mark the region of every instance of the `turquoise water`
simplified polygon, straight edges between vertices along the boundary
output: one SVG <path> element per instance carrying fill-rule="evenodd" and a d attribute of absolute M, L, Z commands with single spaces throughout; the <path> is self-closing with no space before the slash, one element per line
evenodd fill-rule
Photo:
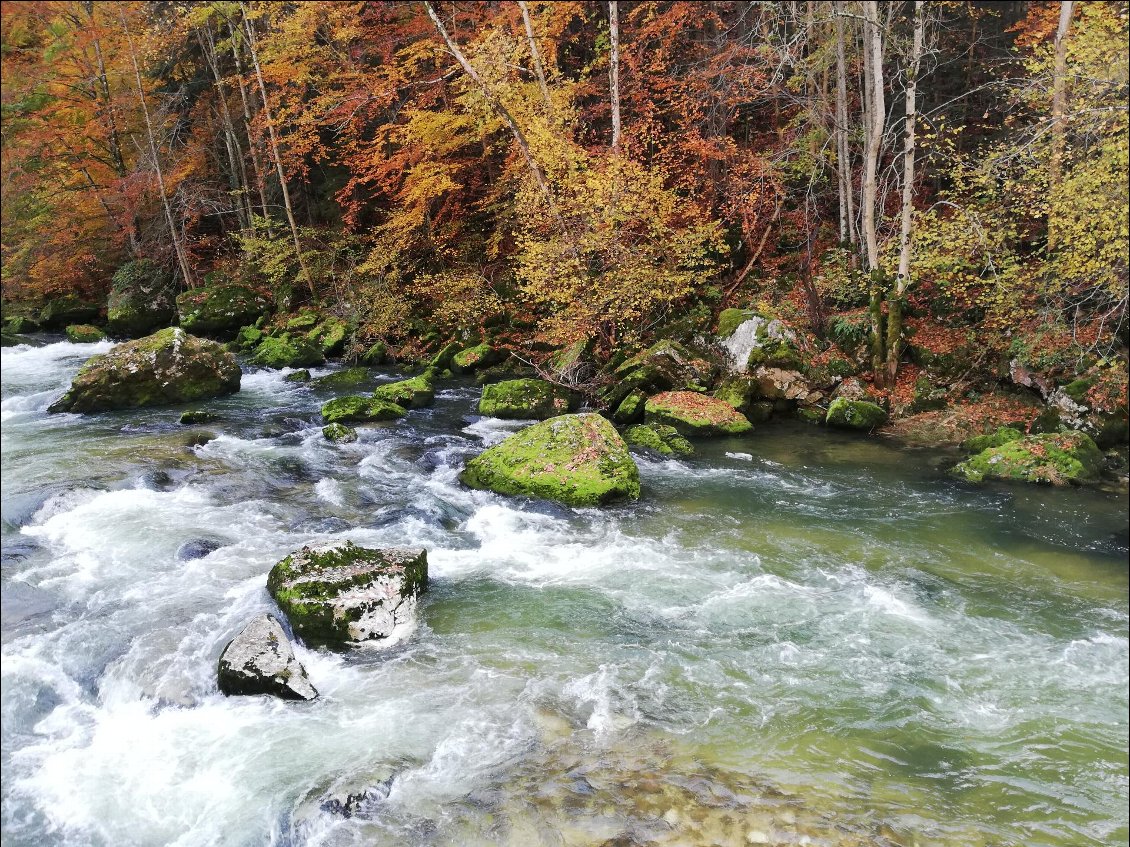
<path fill-rule="evenodd" d="M 365 429 L 356 445 L 329 445 L 320 435 L 318 390 L 284 382 L 280 372 L 245 372 L 241 394 L 208 404 L 222 419 L 201 428 L 178 425 L 179 409 L 50 417 L 44 411 L 86 356 L 110 346 L 58 344 L 3 349 L 3 828 L 5 845 L 707 845 L 1118 845 L 1127 843 L 1128 647 L 1127 511 L 1123 496 L 1097 491 L 967 487 L 943 475 L 944 455 L 816 429 L 765 425 L 748 436 L 705 444 L 690 461 L 639 460 L 644 494 L 638 503 L 605 510 L 575 510 L 466 490 L 456 480 L 464 459 L 522 425 L 477 417 L 477 387 L 454 382 L 402 422 Z M 428 547 L 432 582 L 415 636 L 389 653 L 298 651 L 323 698 L 311 705 L 219 696 L 213 675 L 219 651 L 252 615 L 273 609 L 264 580 L 271 564 L 303 544 L 348 539 L 368 545 L 410 544 Z M 207 542 L 213 552 L 187 559 L 184 544 Z"/>

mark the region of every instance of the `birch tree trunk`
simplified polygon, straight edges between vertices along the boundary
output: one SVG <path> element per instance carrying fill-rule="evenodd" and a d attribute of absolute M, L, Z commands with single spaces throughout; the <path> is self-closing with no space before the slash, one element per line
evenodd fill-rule
<path fill-rule="evenodd" d="M 867 267 L 870 277 L 871 353 L 873 372 L 877 381 L 882 383 L 884 379 L 884 341 L 882 308 L 883 286 L 877 231 L 877 186 L 878 168 L 885 128 L 885 100 L 882 58 L 883 50 L 883 35 L 879 20 L 878 1 L 864 0 L 863 6 L 865 96 L 867 103 L 863 189 L 863 232 L 866 251 Z"/>
<path fill-rule="evenodd" d="M 178 263 L 186 286 L 192 287 L 193 279 L 184 247 L 174 220 L 171 207 L 167 196 L 163 173 L 159 158 L 137 58 L 134 43 L 123 11 L 119 8 L 119 16 L 127 42 L 135 77 L 138 98 L 141 106 L 145 122 L 148 145 L 158 182 L 159 192 Z"/>
<path fill-rule="evenodd" d="M 523 0 L 518 0 L 518 4 L 521 10 L 536 75 L 548 116 L 552 116 L 553 110 L 543 66 L 537 45 L 527 3 Z"/>
<path fill-rule="evenodd" d="M 246 169 L 244 165 L 242 151 L 224 90 L 223 80 L 219 68 L 215 42 L 210 23 L 205 26 L 196 30 L 197 40 L 214 79 L 223 131 L 225 149 L 228 155 L 230 174 L 229 185 L 238 196 L 237 211 L 240 222 L 241 229 L 250 229 L 252 209 L 248 193 Z"/>
<path fill-rule="evenodd" d="M 255 71 L 266 120 L 271 156 L 274 162 L 279 180 L 286 214 L 292 235 L 296 256 L 301 272 L 312 298 L 317 298 L 313 279 L 308 270 L 302 252 L 296 220 L 294 215 L 275 132 L 273 116 L 269 104 L 268 95 L 258 57 L 254 28 L 247 13 L 246 5 L 240 0 L 240 9 L 243 14 L 243 22 L 248 38 L 247 42 L 248 50 Z"/>
<path fill-rule="evenodd" d="M 839 189 L 840 223 L 840 241 L 850 245 L 853 251 L 858 250 L 859 240 L 855 218 L 854 190 L 848 134 L 849 122 L 845 39 L 843 17 L 843 0 L 835 0 L 834 11 L 836 46 L 836 136 Z"/>
<path fill-rule="evenodd" d="M 610 36 L 611 48 L 609 76 L 610 74 L 610 94 L 612 125 L 612 138 L 611 147 L 614 151 L 619 149 L 621 132 L 620 98 L 619 91 L 619 43 L 618 4 L 617 0 L 610 0 L 609 5 Z"/>
<path fill-rule="evenodd" d="M 894 296 L 889 299 L 887 321 L 887 382 L 893 386 L 897 375 L 902 346 L 902 320 L 904 299 L 910 283 L 910 266 L 913 242 L 913 189 L 915 176 L 916 130 L 916 96 L 925 32 L 925 0 L 917 0 L 914 4 L 914 33 L 907 71 L 907 83 L 905 99 L 905 121 L 903 155 L 903 179 L 900 236 L 900 256 Z"/>
<path fill-rule="evenodd" d="M 238 46 L 235 27 L 229 19 L 228 28 L 236 71 L 236 76 L 242 104 L 244 127 L 248 142 L 248 148 L 260 200 L 262 215 L 266 224 L 268 237 L 273 239 L 273 233 L 266 195 L 265 177 L 261 166 L 253 131 L 250 99 L 243 79 L 244 69 Z"/>
<path fill-rule="evenodd" d="M 1052 100 L 1051 153 L 1049 167 L 1049 199 L 1053 197 L 1061 182 L 1065 141 L 1064 115 L 1066 104 L 1066 47 L 1074 6 L 1073 0 L 1060 0 L 1059 18 L 1054 45 L 1053 93 Z M 1053 228 L 1049 226 L 1048 239 L 1049 250 L 1054 247 L 1054 235 Z"/>

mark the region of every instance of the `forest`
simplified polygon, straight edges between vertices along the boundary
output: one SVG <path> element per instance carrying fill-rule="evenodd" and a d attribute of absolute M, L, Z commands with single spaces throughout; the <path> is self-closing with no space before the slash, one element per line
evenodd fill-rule
<path fill-rule="evenodd" d="M 1066 402 L 1125 420 L 1127 319 L 1127 4 L 1115 2 L 810 2 L 591 2 L 5 3 L 3 13 L 3 293 L 6 315 L 30 319 L 58 297 L 102 306 L 116 274 L 148 275 L 181 294 L 232 280 L 261 292 L 281 314 L 312 306 L 350 322 L 353 358 L 378 341 L 406 361 L 450 338 L 495 338 L 534 364 L 578 342 L 597 366 L 663 338 L 710 331 L 724 308 L 752 310 L 787 324 L 817 384 L 857 375 L 900 416 L 943 402 L 967 421 L 1024 417 L 997 388 L 1037 384 L 1045 401 L 1057 387 L 1071 386 Z"/>

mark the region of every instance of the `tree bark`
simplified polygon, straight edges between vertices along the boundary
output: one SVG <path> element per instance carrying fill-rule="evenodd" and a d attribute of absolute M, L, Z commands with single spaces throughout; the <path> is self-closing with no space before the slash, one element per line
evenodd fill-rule
<path fill-rule="evenodd" d="M 247 136 L 249 152 L 261 205 L 261 209 L 267 230 L 268 237 L 273 239 L 273 231 L 267 202 L 264 170 L 261 165 L 253 132 L 250 100 L 243 77 L 244 69 L 237 43 L 235 27 L 229 19 L 228 27 L 236 70 L 236 76 L 241 98 L 245 131 Z"/>
<path fill-rule="evenodd" d="M 119 16 L 127 42 L 131 61 L 134 70 L 138 97 L 145 121 L 148 144 L 158 182 L 159 192 L 178 263 L 186 286 L 192 287 L 193 279 L 185 250 L 177 229 L 166 192 L 164 177 L 159 158 L 135 49 L 131 34 L 123 11 L 119 7 Z"/>
<path fill-rule="evenodd" d="M 240 0 L 240 9 L 243 14 L 243 22 L 248 38 L 248 50 L 255 72 L 260 91 L 268 132 L 269 145 L 279 180 L 286 214 L 292 235 L 296 257 L 301 272 L 312 298 L 317 298 L 313 279 L 306 265 L 302 252 L 299 234 L 282 163 L 267 92 L 257 52 L 254 28 L 248 15 L 245 3 Z"/>
<path fill-rule="evenodd" d="M 1065 140 L 1064 114 L 1066 103 L 1066 47 L 1074 6 L 1073 0 L 1061 0 L 1059 18 L 1054 45 L 1054 56 L 1051 139 L 1052 145 L 1049 167 L 1049 195 L 1053 196 L 1061 181 Z M 1049 248 L 1051 245 L 1051 234 L 1049 230 Z"/>
<path fill-rule="evenodd" d="M 618 150 L 620 145 L 621 125 L 619 82 L 619 41 L 618 4 L 617 0 L 610 0 L 609 5 L 610 36 L 611 48 L 609 73 L 610 77 L 610 95 L 612 126 L 612 139 L 611 146 L 612 150 Z"/>
<path fill-rule="evenodd" d="M 877 184 L 878 168 L 885 126 L 885 102 L 882 58 L 883 50 L 883 35 L 879 20 L 878 4 L 877 0 L 863 0 L 865 97 L 867 104 L 863 190 L 863 225 L 870 290 L 871 344 L 872 370 L 878 383 L 884 382 L 884 338 L 882 318 L 883 283 L 877 232 Z"/>
<path fill-rule="evenodd" d="M 552 116 L 553 110 L 544 69 L 535 37 L 527 2 L 523 0 L 518 0 L 518 4 L 521 10 L 535 71 L 539 86 L 548 116 Z"/>
<path fill-rule="evenodd" d="M 913 189 L 915 176 L 916 130 L 916 94 L 925 34 L 925 0 L 917 0 L 914 4 L 914 33 L 907 71 L 907 83 L 905 99 L 905 120 L 903 158 L 903 180 L 900 237 L 900 258 L 894 293 L 888 304 L 887 331 L 887 382 L 893 385 L 896 379 L 902 346 L 902 313 L 905 296 L 910 283 L 910 266 L 913 241 Z"/>
<path fill-rule="evenodd" d="M 840 241 L 850 245 L 853 250 L 858 249 L 859 239 L 855 221 L 854 190 L 848 134 L 849 122 L 848 111 L 846 57 L 843 16 L 843 0 L 836 0 L 834 7 L 836 47 L 836 135 L 839 189 L 840 223 Z"/>
<path fill-rule="evenodd" d="M 196 35 L 206 62 L 214 78 L 223 132 L 225 149 L 228 155 L 230 174 L 229 185 L 234 193 L 238 195 L 237 211 L 240 222 L 241 229 L 250 229 L 252 209 L 248 193 L 246 169 L 244 165 L 242 151 L 225 94 L 222 77 L 220 73 L 215 42 L 210 23 L 206 23 L 203 28 L 197 28 Z"/>

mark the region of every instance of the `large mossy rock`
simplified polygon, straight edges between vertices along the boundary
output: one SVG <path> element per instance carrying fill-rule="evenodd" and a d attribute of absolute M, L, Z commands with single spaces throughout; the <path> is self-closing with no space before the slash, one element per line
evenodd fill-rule
<path fill-rule="evenodd" d="M 282 699 L 310 701 L 317 698 L 318 693 L 307 677 L 306 671 L 294 654 L 293 647 L 280 622 L 273 615 L 265 614 L 254 619 L 224 648 L 218 663 L 218 682 L 220 690 L 226 695 L 271 695 Z"/>
<path fill-rule="evenodd" d="M 750 310 L 726 309 L 719 315 L 718 336 L 722 346 L 727 352 L 731 369 L 742 374 L 762 366 L 788 370 L 800 370 L 804 364 L 796 343 L 796 334 L 780 320 Z"/>
<path fill-rule="evenodd" d="M 459 479 L 472 488 L 491 490 L 506 495 L 528 495 L 576 506 L 593 506 L 621 498 L 636 499 L 640 492 L 638 470 L 623 440 L 609 421 L 597 414 L 576 414 L 556 417 L 527 427 L 469 461 Z"/>
<path fill-rule="evenodd" d="M 379 398 L 354 395 L 334 399 L 321 406 L 321 413 L 326 424 L 387 421 L 396 419 L 405 415 L 408 411 L 401 406 Z"/>
<path fill-rule="evenodd" d="M 646 394 L 672 390 L 704 391 L 713 379 L 717 369 L 713 364 L 696 355 L 677 341 L 666 339 L 618 365 L 613 373 L 616 382 L 602 392 L 602 398 L 609 408 L 617 409 L 626 397 L 634 391 L 641 391 Z"/>
<path fill-rule="evenodd" d="M 375 398 L 392 403 L 405 408 L 421 408 L 432 405 L 434 399 L 433 372 L 429 369 L 424 373 L 412 378 L 382 385 L 372 393 Z"/>
<path fill-rule="evenodd" d="M 352 388 L 371 379 L 372 375 L 368 368 L 362 367 L 349 367 L 320 377 L 313 381 L 313 385 L 318 389 L 331 390 L 338 390 Z"/>
<path fill-rule="evenodd" d="M 347 542 L 342 546 L 305 547 L 277 563 L 268 574 L 267 588 L 297 634 L 308 642 L 338 646 L 370 645 L 388 646 L 409 630 L 414 623 L 418 597 L 427 588 L 428 570 L 426 551 L 421 548 L 369 549 Z"/>
<path fill-rule="evenodd" d="M 971 482 L 979 482 L 990 479 L 1018 481 L 1056 485 L 1081 484 L 1097 481 L 1102 473 L 1103 455 L 1089 435 L 1081 432 L 1067 432 L 1032 435 L 1010 440 L 998 446 L 989 447 L 956 466 L 953 473 Z"/>
<path fill-rule="evenodd" d="M 451 370 L 456 373 L 466 373 L 500 363 L 508 355 L 507 351 L 498 349 L 485 342 L 463 350 L 451 357 L 450 364 Z"/>
<path fill-rule="evenodd" d="M 73 343 L 92 343 L 105 340 L 106 336 L 102 330 L 95 326 L 84 324 L 75 324 L 66 326 L 65 333 L 68 340 Z"/>
<path fill-rule="evenodd" d="M 707 436 L 736 435 L 749 431 L 752 427 L 749 420 L 728 403 L 719 399 L 693 392 L 673 391 L 660 394 L 648 399 L 645 408 L 645 418 L 649 424 L 659 424 L 671 426 L 684 436 Z"/>
<path fill-rule="evenodd" d="M 262 338 L 250 360 L 253 364 L 263 367 L 279 369 L 288 367 L 299 368 L 319 365 L 325 362 L 325 357 L 320 347 L 302 336 L 285 332 L 278 336 L 269 336 Z"/>
<path fill-rule="evenodd" d="M 515 379 L 484 385 L 478 409 L 479 413 L 486 416 L 505 419 L 531 419 L 542 420 L 564 414 L 570 408 L 570 392 L 566 389 L 544 380 L 536 379 Z"/>
<path fill-rule="evenodd" d="M 881 426 L 887 421 L 888 415 L 883 408 L 873 403 L 862 400 L 853 400 L 838 396 L 829 406 L 826 418 L 826 425 L 835 427 L 871 431 Z"/>
<path fill-rule="evenodd" d="M 255 323 L 258 318 L 268 312 L 272 307 L 270 300 L 260 292 L 236 283 L 219 283 L 189 290 L 178 296 L 176 302 L 181 327 L 190 332 L 202 335 L 230 338 L 243 326 Z"/>
<path fill-rule="evenodd" d="M 646 425 L 641 424 L 629 427 L 624 434 L 625 440 L 631 445 L 652 450 L 664 456 L 679 455 L 690 455 L 694 454 L 694 448 L 674 427 L 662 424 Z"/>
<path fill-rule="evenodd" d="M 167 269 L 147 259 L 142 259 L 125 263 L 113 276 L 107 307 L 107 330 L 115 337 L 136 338 L 172 324 L 177 316 L 177 305 L 173 280 Z"/>
<path fill-rule="evenodd" d="M 37 317 L 37 322 L 42 329 L 61 329 L 70 324 L 86 324 L 96 320 L 99 316 L 101 309 L 99 305 L 86 301 L 73 294 L 68 294 L 45 301 Z"/>
<path fill-rule="evenodd" d="M 118 345 L 108 353 L 90 358 L 76 376 L 69 390 L 48 409 L 52 412 L 89 412 L 116 409 L 177 404 L 202 400 L 237 392 L 240 386 L 241 372 L 234 356 L 217 343 L 195 337 L 178 328 L 169 328 L 143 338 Z"/>

